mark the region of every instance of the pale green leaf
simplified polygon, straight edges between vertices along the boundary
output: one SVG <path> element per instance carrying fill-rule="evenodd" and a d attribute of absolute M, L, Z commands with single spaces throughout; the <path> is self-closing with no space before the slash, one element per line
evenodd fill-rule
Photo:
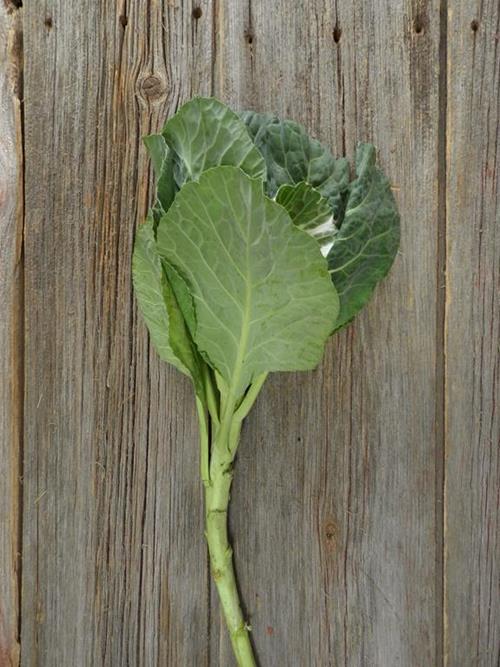
<path fill-rule="evenodd" d="M 146 222 L 138 228 L 135 240 L 132 264 L 133 284 L 140 311 L 145 321 L 150 334 L 151 340 L 161 359 L 171 364 L 192 378 L 198 396 L 203 400 L 204 394 L 202 361 L 194 345 L 175 295 L 167 280 L 156 247 L 152 217 L 150 215 Z"/>
<path fill-rule="evenodd" d="M 203 171 L 219 165 L 231 165 L 239 167 L 250 176 L 265 178 L 265 162 L 248 135 L 245 125 L 233 111 L 216 99 L 196 97 L 182 106 L 172 118 L 168 120 L 163 130 L 163 135 L 168 145 L 174 152 L 175 165 L 174 171 L 177 184 L 180 188 L 186 181 L 197 180 Z"/>
<path fill-rule="evenodd" d="M 396 205 L 388 180 L 375 165 L 376 154 L 373 145 L 361 144 L 357 150 L 356 165 L 357 178 L 350 184 L 349 195 L 345 215 L 328 257 L 329 269 L 340 299 L 340 312 L 336 327 L 336 331 L 346 325 L 369 300 L 377 283 L 385 277 L 392 265 L 398 249 L 400 237 L 399 218 Z"/>
<path fill-rule="evenodd" d="M 193 338 L 196 330 L 196 319 L 193 300 L 189 287 L 185 280 L 175 268 L 164 261 L 164 269 L 169 283 L 176 296 L 177 302 L 187 327 Z"/>
<path fill-rule="evenodd" d="M 132 263 L 133 284 L 139 308 L 148 328 L 154 346 L 162 359 L 174 365 L 183 372 L 187 374 L 187 369 L 172 351 L 169 338 L 169 321 L 167 307 L 167 293 L 169 289 L 156 248 L 152 218 L 150 216 L 137 230 L 135 239 Z"/>
<path fill-rule="evenodd" d="M 321 359 L 325 341 L 333 329 L 338 311 L 338 299 L 328 273 L 326 261 L 321 255 L 318 245 L 308 234 L 295 227 L 284 209 L 264 195 L 261 180 L 250 178 L 236 167 L 217 167 L 204 172 L 197 182 L 186 184 L 178 194 L 173 204 L 159 224 L 157 241 L 159 253 L 183 276 L 194 298 L 196 321 L 195 341 L 198 348 L 227 383 L 235 397 L 240 397 L 253 379 L 265 372 L 283 370 L 305 370 L 315 367 Z"/>
<path fill-rule="evenodd" d="M 161 134 L 154 134 L 143 137 L 143 141 L 151 158 L 156 178 L 156 192 L 157 198 L 153 209 L 155 224 L 164 212 L 168 210 L 174 198 L 177 191 L 177 187 L 174 178 L 174 155 L 171 149 L 168 147 L 164 138 Z"/>
<path fill-rule="evenodd" d="M 156 177 L 159 178 L 161 175 L 163 164 L 168 152 L 168 147 L 164 138 L 161 134 L 152 134 L 150 135 L 143 136 L 143 142 L 151 159 L 151 160 Z"/>

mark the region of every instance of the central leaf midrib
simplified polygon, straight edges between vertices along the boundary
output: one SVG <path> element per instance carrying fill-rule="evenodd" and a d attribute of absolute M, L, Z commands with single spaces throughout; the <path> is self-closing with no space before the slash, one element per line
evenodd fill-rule
<path fill-rule="evenodd" d="M 249 215 L 248 219 L 246 240 L 245 267 L 245 300 L 242 315 L 239 340 L 235 362 L 235 366 L 229 391 L 230 400 L 235 401 L 239 398 L 235 393 L 240 383 L 244 360 L 248 344 L 248 340 L 251 322 L 251 311 L 252 289 L 250 265 L 250 257 L 249 228 L 251 224 L 251 216 Z"/>

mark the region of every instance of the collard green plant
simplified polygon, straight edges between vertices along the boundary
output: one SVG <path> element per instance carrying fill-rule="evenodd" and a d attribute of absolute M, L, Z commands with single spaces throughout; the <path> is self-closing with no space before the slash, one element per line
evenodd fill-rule
<path fill-rule="evenodd" d="M 157 198 L 145 223 L 137 231 L 133 256 L 133 282 L 138 303 L 158 355 L 192 379 L 200 423 L 201 475 L 205 489 L 206 535 L 213 574 L 238 665 L 246 667 L 255 665 L 247 623 L 241 611 L 227 531 L 227 517 L 233 465 L 242 424 L 270 372 L 308 370 L 318 366 L 328 337 L 348 324 L 369 299 L 376 285 L 389 272 L 399 245 L 399 218 L 388 181 L 375 164 L 375 148 L 365 143 L 358 147 L 353 179 L 346 158 L 337 159 L 297 123 L 254 112 L 235 113 L 214 98 L 195 98 L 183 106 L 166 124 L 162 133 L 144 138 L 156 173 Z"/>

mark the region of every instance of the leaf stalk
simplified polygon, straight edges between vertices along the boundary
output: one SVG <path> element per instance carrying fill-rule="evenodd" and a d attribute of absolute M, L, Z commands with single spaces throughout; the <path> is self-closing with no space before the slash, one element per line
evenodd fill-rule
<path fill-rule="evenodd" d="M 243 615 L 233 563 L 233 551 L 229 542 L 228 529 L 228 513 L 233 472 L 233 464 L 239 443 L 242 421 L 254 403 L 267 374 L 263 374 L 256 379 L 238 406 L 230 390 L 221 401 L 221 419 L 217 423 L 212 422 L 212 441 L 209 465 L 208 483 L 205 482 L 205 512 L 206 534 L 212 575 L 215 583 L 237 663 L 239 667 L 256 667 L 256 662 L 249 636 L 250 627 Z M 202 437 L 202 478 L 206 476 L 206 462 Z"/>

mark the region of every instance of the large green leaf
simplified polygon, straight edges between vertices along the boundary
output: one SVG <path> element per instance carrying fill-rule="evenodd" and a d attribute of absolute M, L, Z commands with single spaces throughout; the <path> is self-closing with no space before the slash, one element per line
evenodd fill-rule
<path fill-rule="evenodd" d="M 250 176 L 265 178 L 266 169 L 264 159 L 251 140 L 243 122 L 233 111 L 216 99 L 197 97 L 183 105 L 172 118 L 168 120 L 163 130 L 163 135 L 168 145 L 174 152 L 174 175 L 179 188 L 187 181 L 197 180 L 206 169 L 220 165 L 231 165 L 239 167 Z"/>
<path fill-rule="evenodd" d="M 326 256 L 330 250 L 337 230 L 334 223 L 332 210 L 327 200 L 315 188 L 304 182 L 294 185 L 283 185 L 279 188 L 276 198 L 276 202 L 283 206 L 287 211 L 295 225 L 316 239 L 320 246 L 323 255 Z"/>
<path fill-rule="evenodd" d="M 133 282 L 139 308 L 148 328 L 152 342 L 160 357 L 192 378 L 198 396 L 203 399 L 204 393 L 202 366 L 203 362 L 196 349 L 185 323 L 183 315 L 173 291 L 165 275 L 160 257 L 157 251 L 152 217 L 150 215 L 145 223 L 138 228 L 135 240 L 132 264 Z"/>
<path fill-rule="evenodd" d="M 204 172 L 197 182 L 187 183 L 178 194 L 173 204 L 158 226 L 157 244 L 159 252 L 185 279 L 194 298 L 196 317 L 195 344 L 227 383 L 234 396 L 240 397 L 253 379 L 262 372 L 282 370 L 303 370 L 313 368 L 320 361 L 325 341 L 333 329 L 338 311 L 338 299 L 328 273 L 326 261 L 321 255 L 318 245 L 309 235 L 295 227 L 284 209 L 264 195 L 261 180 L 250 178 L 238 168 L 221 166 Z"/>
<path fill-rule="evenodd" d="M 394 198 L 391 192 L 388 180 L 375 165 L 376 154 L 374 146 L 362 143 L 358 148 L 356 159 L 356 168 L 357 178 L 350 184 L 349 195 L 344 219 L 340 228 L 335 237 L 333 246 L 328 256 L 329 269 L 340 299 L 340 311 L 336 326 L 336 331 L 346 325 L 369 300 L 377 283 L 387 275 L 398 250 L 400 237 L 399 218 Z"/>
<path fill-rule="evenodd" d="M 317 189 L 328 201 L 332 208 L 335 220 L 338 221 L 342 218 L 349 179 L 349 165 L 345 158 L 335 159 L 327 148 L 318 141 L 309 137 L 304 127 L 292 121 L 282 120 L 270 114 L 245 111 L 240 114 L 255 144 L 264 157 L 267 168 L 267 190 L 269 195 L 274 197 L 279 187 L 284 184 L 295 184 L 305 181 Z"/>

